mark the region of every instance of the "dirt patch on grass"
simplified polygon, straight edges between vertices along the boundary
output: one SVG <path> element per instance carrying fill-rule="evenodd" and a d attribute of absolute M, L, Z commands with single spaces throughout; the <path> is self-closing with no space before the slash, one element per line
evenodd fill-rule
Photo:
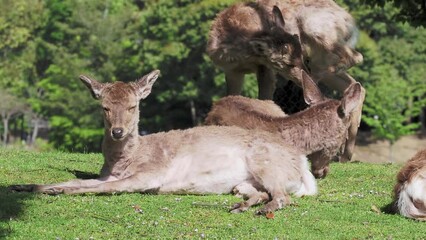
<path fill-rule="evenodd" d="M 351 161 L 356 161 L 376 163 L 387 163 L 391 162 L 396 163 L 403 163 L 410 159 L 418 151 L 426 148 L 426 136 L 416 135 L 407 136 L 401 137 L 393 146 L 391 151 L 389 141 L 381 140 L 375 140 L 369 133 L 359 132 L 356 147 L 354 154 Z"/>

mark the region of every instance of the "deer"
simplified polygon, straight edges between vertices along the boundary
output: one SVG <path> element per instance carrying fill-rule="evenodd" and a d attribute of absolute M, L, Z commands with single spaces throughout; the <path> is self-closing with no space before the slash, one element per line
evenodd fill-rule
<path fill-rule="evenodd" d="M 330 170 L 329 165 L 330 160 L 341 152 L 344 145 L 347 140 L 348 130 L 351 123 L 351 115 L 356 109 L 360 102 L 361 94 L 361 87 L 359 83 L 354 83 L 345 91 L 342 99 L 338 100 L 326 98 L 321 92 L 317 85 L 306 72 L 302 72 L 302 83 L 305 102 L 311 106 L 300 112 L 290 115 L 286 115 L 283 111 L 280 116 L 273 109 L 280 108 L 271 101 L 252 99 L 240 96 L 228 96 L 221 99 L 215 103 L 205 119 L 205 125 L 237 126 L 246 129 L 261 129 L 280 136 L 284 145 L 290 144 L 299 149 L 311 159 L 311 168 L 312 172 L 316 178 L 324 178 Z M 253 107 L 261 102 L 261 105 Z"/>
<path fill-rule="evenodd" d="M 237 3 L 219 13 L 213 21 L 209 34 L 206 51 L 213 63 L 224 71 L 226 83 L 227 95 L 240 95 L 242 88 L 245 74 L 255 73 L 258 83 L 258 99 L 272 99 L 275 88 L 276 74 L 301 86 L 302 76 L 301 70 L 307 71 L 312 78 L 331 89 L 342 93 L 351 85 L 357 81 L 347 73 L 347 69 L 363 61 L 363 56 L 355 48 L 359 32 L 352 16 L 332 0 L 306 0 L 302 1 L 284 0 L 258 0 L 254 2 Z M 353 114 L 347 140 L 345 144 L 344 153 L 340 157 L 340 162 L 346 162 L 351 160 L 355 146 L 357 132 L 361 120 L 362 106 L 365 96 L 365 90 L 361 85 L 361 95 L 359 107 Z"/>
<path fill-rule="evenodd" d="M 394 211 L 406 217 L 422 221 L 426 221 L 426 148 L 418 152 L 410 159 L 406 163 L 401 169 L 397 175 L 397 182 L 394 188 L 394 196 L 393 207 Z"/>
<path fill-rule="evenodd" d="M 94 98 L 100 100 L 103 112 L 105 134 L 102 145 L 104 162 L 98 179 L 77 179 L 55 184 L 32 184 L 12 185 L 10 189 L 16 191 L 25 191 L 52 194 L 72 194 L 95 193 L 130 192 L 169 194 L 224 194 L 233 193 L 243 196 L 246 200 L 231 206 L 231 213 L 245 212 L 249 207 L 262 203 L 267 203 L 256 213 L 263 214 L 280 209 L 290 203 L 290 194 L 299 197 L 307 195 L 315 195 L 317 191 L 316 180 L 310 172 L 306 156 L 300 153 L 298 149 L 291 146 L 283 146 L 280 138 L 263 131 L 248 130 L 236 127 L 218 126 L 208 126 L 196 127 L 184 130 L 174 130 L 141 136 L 138 135 L 139 102 L 150 94 L 153 84 L 161 72 L 156 69 L 135 82 L 126 83 L 122 82 L 102 83 L 92 78 L 83 75 L 79 77 L 87 87 Z"/>

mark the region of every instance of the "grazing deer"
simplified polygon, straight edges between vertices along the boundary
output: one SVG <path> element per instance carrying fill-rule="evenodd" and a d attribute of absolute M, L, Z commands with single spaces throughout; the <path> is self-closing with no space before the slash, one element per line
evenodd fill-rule
<path fill-rule="evenodd" d="M 426 149 L 418 152 L 414 157 L 407 161 L 407 162 L 397 175 L 397 182 L 394 188 L 394 208 L 397 212 L 406 217 L 424 221 L 426 221 Z"/>
<path fill-rule="evenodd" d="M 223 98 L 214 104 L 211 111 L 207 115 L 205 123 L 209 125 L 238 126 L 247 129 L 261 129 L 279 135 L 282 139 L 284 146 L 290 144 L 299 149 L 311 159 L 312 165 L 312 171 L 315 177 L 322 178 L 326 176 L 329 170 L 329 161 L 340 152 L 346 141 L 352 112 L 357 108 L 361 94 L 361 87 L 359 83 L 352 84 L 345 92 L 342 101 L 325 98 L 313 80 L 304 72 L 302 74 L 302 82 L 305 102 L 312 106 L 301 112 L 287 116 L 282 112 L 282 116 L 278 116 L 275 110 L 276 105 L 271 101 L 265 101 L 241 97 L 242 96 L 230 96 Z M 261 107 L 255 105 L 262 101 Z M 271 110 L 272 114 L 268 114 Z"/>
<path fill-rule="evenodd" d="M 307 70 L 316 81 L 320 81 L 327 86 L 342 93 L 352 84 L 356 82 L 345 70 L 363 61 L 363 56 L 354 49 L 357 40 L 358 32 L 355 22 L 351 15 L 332 0 L 306 0 L 302 1 L 278 0 L 259 0 L 255 2 L 238 3 L 219 13 L 212 25 L 207 46 L 207 52 L 214 64 L 220 67 L 225 73 L 228 95 L 240 95 L 245 73 L 256 73 L 259 91 L 259 99 L 272 99 L 275 88 L 275 77 L 276 73 L 288 80 L 292 80 L 300 86 L 301 80 L 301 70 Z M 350 160 L 353 154 L 357 132 L 361 119 L 362 103 L 354 112 L 348 138 L 341 161 L 345 162 Z M 361 87 L 361 94 L 360 103 L 364 101 L 365 90 Z"/>
<path fill-rule="evenodd" d="M 232 206 L 232 212 L 241 212 L 256 204 L 269 201 L 258 213 L 270 212 L 289 204 L 289 193 L 299 196 L 316 194 L 317 190 L 315 179 L 309 170 L 306 157 L 295 148 L 283 146 L 281 139 L 266 132 L 249 130 L 236 127 L 211 126 L 165 132 L 143 136 L 138 136 L 139 101 L 147 97 L 159 74 L 158 70 L 148 74 L 138 81 L 129 83 L 118 82 L 112 83 L 102 83 L 85 76 L 79 77 L 88 88 L 95 99 L 100 99 L 104 114 L 105 135 L 102 146 L 102 150 L 105 160 L 98 179 L 84 180 L 79 179 L 61 183 L 44 185 L 20 185 L 10 186 L 13 191 L 31 191 L 52 194 L 104 193 L 119 192 L 145 192 L 183 194 L 229 193 L 233 191 L 246 197 L 247 201 Z"/>

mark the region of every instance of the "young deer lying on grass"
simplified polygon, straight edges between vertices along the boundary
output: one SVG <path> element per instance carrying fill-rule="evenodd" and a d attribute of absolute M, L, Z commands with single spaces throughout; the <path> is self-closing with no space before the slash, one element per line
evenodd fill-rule
<path fill-rule="evenodd" d="M 224 69 L 228 95 L 240 95 L 245 73 L 256 73 L 259 91 L 259 99 L 272 99 L 275 88 L 275 76 L 277 72 L 286 79 L 301 85 L 301 69 L 307 70 L 316 81 L 320 81 L 329 87 L 342 93 L 352 84 L 356 82 L 345 70 L 356 64 L 361 63 L 363 59 L 362 55 L 354 49 L 357 40 L 358 32 L 355 22 L 351 15 L 332 0 L 277 1 L 273 0 L 259 0 L 255 2 L 238 3 L 219 13 L 212 25 L 207 46 L 207 52 L 214 64 Z M 353 153 L 356 137 L 362 114 L 362 103 L 354 112 L 348 138 L 341 161 L 349 161 Z M 364 91 L 362 87 L 360 102 L 364 101 Z"/>
<path fill-rule="evenodd" d="M 225 97 L 214 104 L 205 121 L 207 125 L 238 126 L 247 129 L 260 129 L 275 133 L 281 137 L 284 145 L 290 144 L 301 150 L 305 154 L 309 155 L 312 163 L 312 171 L 315 177 L 320 178 L 325 177 L 329 170 L 329 162 L 342 148 L 347 138 L 348 129 L 350 125 L 350 120 L 351 114 L 360 103 L 361 91 L 361 87 L 359 83 L 352 84 L 345 92 L 342 101 L 327 99 L 323 96 L 317 86 L 307 74 L 303 72 L 302 82 L 305 101 L 312 106 L 301 112 L 288 116 L 283 113 L 279 117 L 275 110 L 276 105 L 271 101 L 264 102 L 258 100 L 235 96 Z M 252 107 L 260 102 L 262 102 L 262 107 Z M 269 114 L 272 108 L 272 115 Z"/>
<path fill-rule="evenodd" d="M 148 192 L 186 194 L 229 193 L 233 190 L 246 197 L 247 201 L 233 206 L 232 212 L 244 211 L 254 204 L 270 201 L 259 212 L 264 213 L 276 210 L 289 203 L 289 193 L 299 196 L 316 194 L 316 182 L 309 170 L 306 157 L 293 147 L 283 145 L 281 139 L 266 132 L 245 130 L 237 127 L 224 127 L 218 126 L 198 127 L 186 130 L 178 130 L 142 136 L 138 136 L 139 101 L 147 97 L 151 90 L 153 84 L 159 75 L 159 71 L 153 71 L 138 81 L 126 84 L 122 82 L 108 83 L 100 83 L 85 76 L 79 77 L 90 90 L 94 98 L 100 99 L 104 112 L 105 135 L 102 146 L 105 161 L 101 170 L 99 179 L 85 180 L 74 180 L 57 184 L 41 185 L 15 185 L 10 188 L 19 191 L 31 191 L 52 194 L 104 193 L 117 192 Z"/>
<path fill-rule="evenodd" d="M 397 175 L 397 183 L 394 189 L 394 207 L 397 212 L 406 217 L 424 221 L 426 221 L 426 149 L 421 151 L 420 151 L 412 158 L 407 162 Z"/>

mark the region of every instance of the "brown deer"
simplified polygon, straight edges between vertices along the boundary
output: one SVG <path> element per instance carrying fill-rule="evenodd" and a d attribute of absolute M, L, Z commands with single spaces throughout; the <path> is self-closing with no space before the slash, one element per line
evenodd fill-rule
<path fill-rule="evenodd" d="M 284 0 L 259 0 L 254 2 L 237 3 L 218 14 L 212 25 L 207 46 L 207 52 L 214 64 L 224 70 L 225 74 L 228 95 L 240 95 L 245 73 L 256 73 L 259 91 L 259 99 L 272 99 L 275 88 L 275 77 L 276 73 L 288 80 L 292 80 L 300 86 L 301 78 L 301 69 L 307 70 L 316 81 L 320 81 L 327 86 L 342 93 L 352 84 L 356 82 L 345 70 L 363 61 L 363 56 L 353 49 L 357 40 L 358 32 L 355 22 L 351 15 L 332 0 L 306 0 L 302 1 Z M 358 109 L 354 112 L 348 138 L 341 161 L 345 162 L 351 159 L 355 145 L 356 137 L 361 118 L 362 104 L 359 104 Z M 364 101 L 365 91 L 362 87 L 360 102 Z"/>
<path fill-rule="evenodd" d="M 397 182 L 394 188 L 394 203 L 393 206 L 395 211 L 406 217 L 424 221 L 426 221 L 426 149 L 420 151 L 408 161 L 406 163 L 397 175 Z"/>
<path fill-rule="evenodd" d="M 231 210 L 235 212 L 246 211 L 250 206 L 264 202 L 268 202 L 258 213 L 267 213 L 283 207 L 290 202 L 289 193 L 298 196 L 317 194 L 315 179 L 309 170 L 306 157 L 296 149 L 290 146 L 283 146 L 281 139 L 266 132 L 250 130 L 234 127 L 211 126 L 165 132 L 143 136 L 138 135 L 139 101 L 147 97 L 160 72 L 156 70 L 146 75 L 138 81 L 129 83 L 118 82 L 112 83 L 102 83 L 85 76 L 80 77 L 95 99 L 100 99 L 104 114 L 105 135 L 102 146 L 102 150 L 105 160 L 98 179 L 84 180 L 79 179 L 61 183 L 44 185 L 15 185 L 10 188 L 17 191 L 30 191 L 51 194 L 107 193 L 116 192 L 147 192 L 165 194 L 204 194 L 213 193 L 218 194 L 235 192 L 246 197 L 247 201 L 234 205 Z"/>
<path fill-rule="evenodd" d="M 313 80 L 303 71 L 302 79 L 302 83 L 304 91 L 304 100 L 312 106 L 301 112 L 287 116 L 283 113 L 280 117 L 274 110 L 277 106 L 271 101 L 263 102 L 260 100 L 246 98 L 239 96 L 230 96 L 223 98 L 214 104 L 211 111 L 207 115 L 205 123 L 209 125 L 238 126 L 247 129 L 258 129 L 265 130 L 280 136 L 284 145 L 290 144 L 299 149 L 311 159 L 312 165 L 312 171 L 315 177 L 322 178 L 326 176 L 329 170 L 329 161 L 340 152 L 346 141 L 352 112 L 356 110 L 361 96 L 361 87 L 359 83 L 354 83 L 346 90 L 341 101 L 325 98 Z M 257 104 L 262 102 L 262 110 L 258 107 L 253 108 L 252 106 Z M 272 115 L 268 114 L 272 108 Z"/>

